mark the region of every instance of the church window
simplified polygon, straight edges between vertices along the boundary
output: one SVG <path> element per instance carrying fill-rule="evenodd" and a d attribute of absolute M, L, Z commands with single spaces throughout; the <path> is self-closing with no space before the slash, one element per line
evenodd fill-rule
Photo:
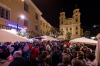
<path fill-rule="evenodd" d="M 76 22 L 78 22 L 78 19 L 76 19 Z"/>
<path fill-rule="evenodd" d="M 78 32 L 75 33 L 78 34 Z"/>
<path fill-rule="evenodd" d="M 63 29 L 60 30 L 63 31 Z"/>
<path fill-rule="evenodd" d="M 76 31 L 78 29 L 76 26 Z"/>
<path fill-rule="evenodd" d="M 64 17 L 60 18 L 63 19 L 63 18 Z"/>
<path fill-rule="evenodd" d="M 63 24 L 63 21 L 60 23 Z"/>

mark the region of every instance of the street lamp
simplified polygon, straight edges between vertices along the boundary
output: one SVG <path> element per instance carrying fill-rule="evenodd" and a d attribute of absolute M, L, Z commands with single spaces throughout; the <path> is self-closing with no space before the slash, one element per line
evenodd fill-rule
<path fill-rule="evenodd" d="M 20 16 L 21 17 L 17 18 L 17 32 L 18 30 L 18 25 L 19 19 L 26 19 L 25 18 L 25 16 L 24 15 L 20 15 Z"/>

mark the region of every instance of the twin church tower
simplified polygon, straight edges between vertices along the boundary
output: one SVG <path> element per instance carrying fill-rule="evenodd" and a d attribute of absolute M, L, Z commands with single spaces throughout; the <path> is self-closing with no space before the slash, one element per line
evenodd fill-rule
<path fill-rule="evenodd" d="M 71 40 L 72 39 L 76 38 L 81 37 L 81 35 L 83 31 L 81 28 L 80 16 L 81 14 L 79 10 L 81 9 L 77 8 L 73 10 L 73 13 L 72 18 L 66 18 L 65 12 L 61 12 L 60 15 L 59 19 L 60 21 L 60 27 L 59 25 L 60 31 L 64 34 L 58 37 L 62 38 L 61 37 L 65 39 L 68 39 L 69 36 Z"/>

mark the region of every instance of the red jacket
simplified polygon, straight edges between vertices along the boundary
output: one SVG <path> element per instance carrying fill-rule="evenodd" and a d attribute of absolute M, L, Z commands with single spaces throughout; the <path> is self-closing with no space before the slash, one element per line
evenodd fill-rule
<path fill-rule="evenodd" d="M 32 48 L 31 56 L 31 60 L 36 60 L 36 57 L 38 57 L 39 52 L 38 48 Z"/>
<path fill-rule="evenodd" d="M 32 49 L 32 45 L 30 44 L 28 44 L 30 51 Z"/>
<path fill-rule="evenodd" d="M 68 42 L 66 42 L 66 46 L 69 47 L 70 45 L 70 43 Z"/>

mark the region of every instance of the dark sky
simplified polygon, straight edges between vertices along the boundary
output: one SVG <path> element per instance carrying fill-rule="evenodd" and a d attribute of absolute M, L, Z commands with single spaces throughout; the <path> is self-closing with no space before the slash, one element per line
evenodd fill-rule
<path fill-rule="evenodd" d="M 77 7 L 80 8 L 81 16 L 81 27 L 85 30 L 91 30 L 95 28 L 91 27 L 96 24 L 96 25 L 100 25 L 100 2 L 95 1 L 97 0 L 90 1 L 92 0 L 86 1 L 88 0 L 32 0 L 34 3 L 40 10 L 43 14 L 42 16 L 53 26 L 58 28 L 59 26 L 59 19 L 60 11 L 61 13 L 63 7 L 63 11 L 67 12 L 66 13 L 66 16 L 67 18 L 72 17 L 73 11 L 75 8 L 76 3 L 77 5 Z"/>

